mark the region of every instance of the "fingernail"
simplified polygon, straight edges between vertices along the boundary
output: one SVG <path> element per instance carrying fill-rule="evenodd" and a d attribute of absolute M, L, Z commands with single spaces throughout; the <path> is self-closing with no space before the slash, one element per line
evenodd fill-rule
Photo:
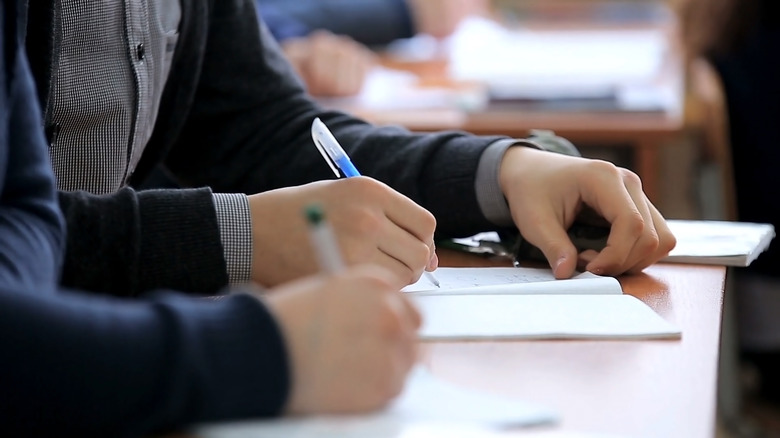
<path fill-rule="evenodd" d="M 431 271 L 435 270 L 438 266 L 438 257 L 436 253 L 434 253 L 430 260 L 428 265 L 427 270 Z"/>
<path fill-rule="evenodd" d="M 558 258 L 554 265 L 553 269 L 554 273 L 557 273 L 560 268 L 566 261 L 567 257 L 566 256 L 562 256 Z"/>

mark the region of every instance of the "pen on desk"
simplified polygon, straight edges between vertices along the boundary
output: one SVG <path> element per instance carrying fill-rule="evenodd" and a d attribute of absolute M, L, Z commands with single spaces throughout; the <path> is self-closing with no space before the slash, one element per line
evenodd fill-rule
<path fill-rule="evenodd" d="M 353 164 L 347 154 L 324 123 L 319 118 L 315 118 L 312 124 L 311 131 L 312 138 L 315 145 L 320 153 L 336 176 L 340 178 L 339 169 L 347 178 L 361 175 Z M 429 281 L 437 287 L 440 287 L 440 283 L 433 273 L 424 270 L 424 274 Z"/>
<path fill-rule="evenodd" d="M 344 268 L 344 263 L 334 234 L 326 220 L 322 207 L 316 204 L 312 204 L 305 208 L 305 215 L 309 226 L 312 244 L 320 267 L 325 273 L 334 273 L 340 271 Z"/>

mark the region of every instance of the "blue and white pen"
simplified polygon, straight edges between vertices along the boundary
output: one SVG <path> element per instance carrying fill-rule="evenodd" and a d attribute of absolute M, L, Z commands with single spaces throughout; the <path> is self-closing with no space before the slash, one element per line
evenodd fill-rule
<path fill-rule="evenodd" d="M 318 150 L 338 178 L 340 175 L 338 170 L 341 170 L 346 178 L 360 176 L 359 172 L 355 167 L 346 153 L 324 123 L 319 118 L 315 118 L 312 125 L 311 132 L 312 138 Z"/>
<path fill-rule="evenodd" d="M 315 118 L 312 124 L 311 131 L 312 138 L 315 145 L 320 153 L 336 176 L 341 178 L 340 170 L 346 178 L 360 176 L 359 172 L 351 161 L 349 157 L 330 131 L 324 123 L 319 118 Z M 440 287 L 440 283 L 436 277 L 430 272 L 424 271 L 426 278 L 437 287 Z"/>

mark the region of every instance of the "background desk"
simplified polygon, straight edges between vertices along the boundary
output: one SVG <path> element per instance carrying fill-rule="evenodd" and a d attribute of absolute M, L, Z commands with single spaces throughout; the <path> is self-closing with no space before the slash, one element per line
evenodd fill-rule
<path fill-rule="evenodd" d="M 461 130 L 479 135 L 504 135 L 516 138 L 527 137 L 531 129 L 547 129 L 567 138 L 580 147 L 585 146 L 584 153 L 588 155 L 587 146 L 627 148 L 631 155 L 631 167 L 642 178 L 644 190 L 656 205 L 663 202 L 659 180 L 661 176 L 660 161 L 661 148 L 682 136 L 685 125 L 681 107 L 669 112 L 622 112 L 616 111 L 594 112 L 572 111 L 542 111 L 519 109 L 488 109 L 469 112 L 454 108 L 390 109 L 379 109 L 367 108 L 346 100 L 336 104 L 332 101 L 325 101 L 326 105 L 354 114 L 373 123 L 401 125 L 413 131 L 426 132 L 445 130 Z M 394 68 L 402 68 L 421 75 L 424 85 L 445 85 L 450 84 L 445 76 L 445 67 L 441 62 L 397 64 L 386 60 L 387 65 Z M 670 80 L 682 83 L 684 74 L 681 69 L 672 69 Z M 680 94 L 684 93 L 680 84 Z"/>
<path fill-rule="evenodd" d="M 662 204 L 661 175 L 661 148 L 679 139 L 684 132 L 685 71 L 682 53 L 677 44 L 676 30 L 671 22 L 652 25 L 602 29 L 589 24 L 579 24 L 566 27 L 541 27 L 541 34 L 558 35 L 567 31 L 583 29 L 608 31 L 619 39 L 622 31 L 629 36 L 638 30 L 654 29 L 668 46 L 658 60 L 659 66 L 652 82 L 656 94 L 666 96 L 663 107 L 656 110 L 636 111 L 618 107 L 599 110 L 589 106 L 557 110 L 511 104 L 497 106 L 466 105 L 473 107 L 467 111 L 454 102 L 433 102 L 422 104 L 427 99 L 399 89 L 396 93 L 411 101 L 406 107 L 393 93 L 387 92 L 387 100 L 399 100 L 399 102 L 380 102 L 357 99 L 323 102 L 328 106 L 334 106 L 378 124 L 398 124 L 414 131 L 434 131 L 456 129 L 480 135 L 504 135 L 517 138 L 528 137 L 530 129 L 546 129 L 568 138 L 583 149 L 584 155 L 609 159 L 617 146 L 628 153 L 627 163 L 620 163 L 632 168 L 643 180 L 644 190 L 656 205 Z M 443 53 L 439 58 L 409 60 L 401 55 L 382 55 L 383 67 L 412 72 L 420 78 L 419 89 L 434 87 L 454 88 L 479 86 L 452 80 L 450 62 Z M 594 147 L 613 149 L 606 154 L 594 153 Z"/>
<path fill-rule="evenodd" d="M 650 267 L 643 275 L 620 278 L 624 291 L 641 299 L 665 318 L 681 327 L 683 335 L 680 341 L 555 341 L 485 342 L 430 343 L 423 346 L 423 361 L 436 375 L 469 387 L 547 404 L 561 413 L 562 423 L 552 430 L 613 434 L 627 437 L 710 438 L 715 435 L 716 389 L 718 354 L 725 273 L 724 267 L 661 264 Z M 439 250 L 443 266 L 502 265 L 500 261 L 491 262 L 481 258 Z"/>

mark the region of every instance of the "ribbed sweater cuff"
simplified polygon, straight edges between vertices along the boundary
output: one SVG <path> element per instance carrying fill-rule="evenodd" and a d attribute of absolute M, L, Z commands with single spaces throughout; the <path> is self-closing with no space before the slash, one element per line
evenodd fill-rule
<path fill-rule="evenodd" d="M 155 190 L 138 192 L 141 230 L 140 263 L 141 290 L 148 290 L 154 288 L 168 288 L 193 293 L 212 294 L 227 286 L 227 272 L 213 200 L 210 189 L 170 190 Z"/>

